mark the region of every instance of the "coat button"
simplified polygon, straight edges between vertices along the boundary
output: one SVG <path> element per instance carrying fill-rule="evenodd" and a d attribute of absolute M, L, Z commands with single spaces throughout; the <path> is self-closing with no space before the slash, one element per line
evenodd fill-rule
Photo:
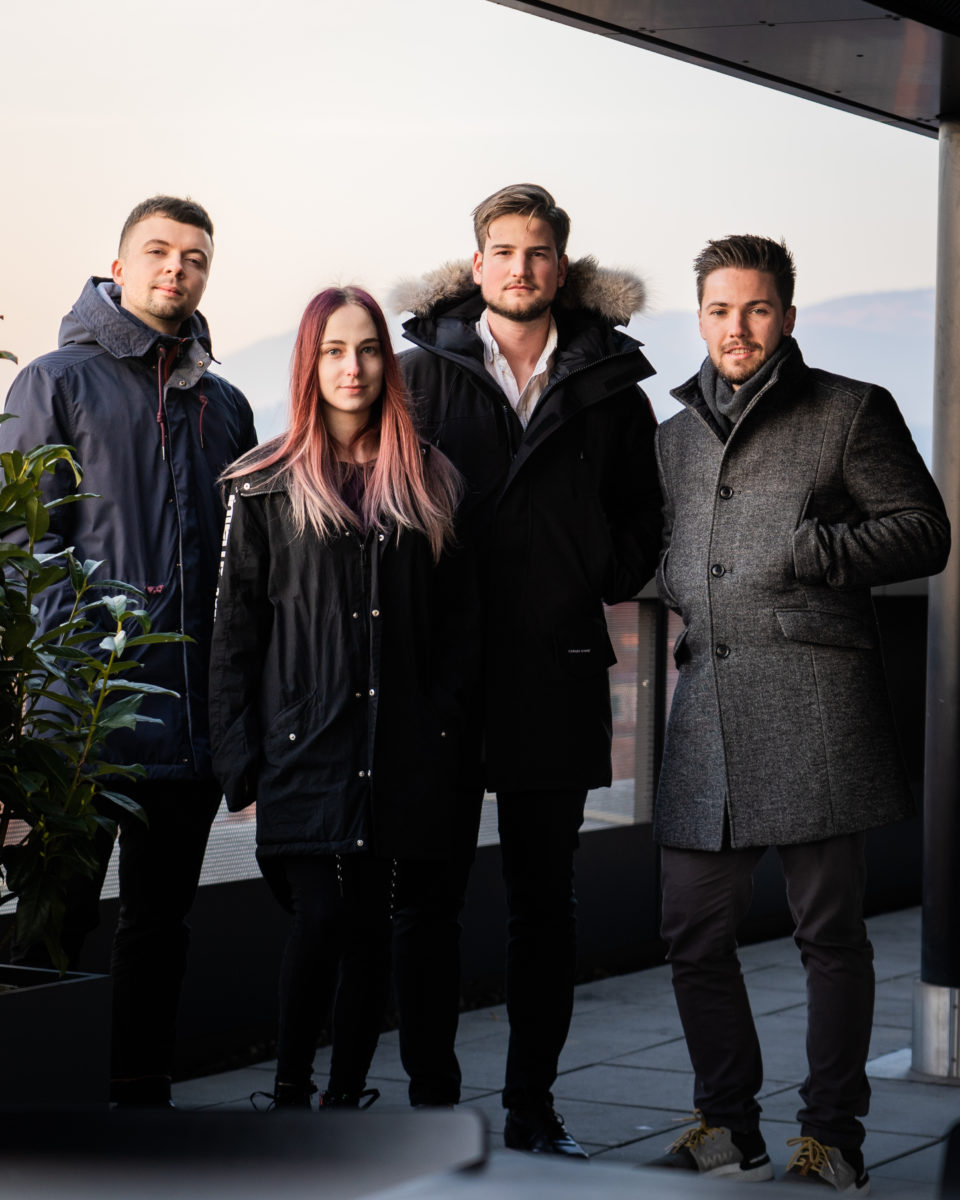
<path fill-rule="evenodd" d="M 718 658 L 725 659 L 730 655 L 731 651 L 729 646 L 723 643 L 716 644 L 715 653 Z"/>
<path fill-rule="evenodd" d="M 373 609 L 371 615 L 375 618 L 379 617 L 380 613 L 378 609 Z"/>
<path fill-rule="evenodd" d="M 360 770 L 358 773 L 358 777 L 363 778 L 366 776 L 366 772 L 364 770 Z"/>
<path fill-rule="evenodd" d="M 446 738 L 447 734 L 445 730 L 440 731 L 440 737 L 442 738 Z"/>
<path fill-rule="evenodd" d="M 728 485 L 722 485 L 719 489 L 719 497 L 724 500 L 729 499 L 734 495 L 733 488 Z"/>
<path fill-rule="evenodd" d="M 358 691 L 356 692 L 355 693 L 355 698 L 362 698 L 362 693 Z"/>
<path fill-rule="evenodd" d="M 296 734 L 291 732 L 288 736 L 290 741 L 293 742 L 296 740 Z"/>
<path fill-rule="evenodd" d="M 357 839 L 356 844 L 358 848 L 362 848 L 365 844 L 363 839 L 361 838 L 362 839 Z"/>
<path fill-rule="evenodd" d="M 713 564 L 710 569 L 710 574 L 715 577 L 719 578 L 725 574 L 725 569 L 722 564 Z"/>
<path fill-rule="evenodd" d="M 186 387 L 186 382 L 183 378 L 178 381 L 178 386 L 182 387 Z"/>
<path fill-rule="evenodd" d="M 357 618 L 358 620 L 358 612 L 353 612 L 352 615 L 352 619 L 356 620 Z"/>
<path fill-rule="evenodd" d="M 372 697 L 376 695 L 375 689 L 370 688 L 368 694 L 371 698 Z"/>

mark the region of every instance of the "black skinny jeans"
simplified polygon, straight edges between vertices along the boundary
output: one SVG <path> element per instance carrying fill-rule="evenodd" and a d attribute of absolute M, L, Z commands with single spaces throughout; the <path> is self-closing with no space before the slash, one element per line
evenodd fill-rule
<path fill-rule="evenodd" d="M 317 1041 L 332 1012 L 332 1053 L 329 1089 L 334 1094 L 356 1094 L 363 1090 L 382 1025 L 389 987 L 391 928 L 390 918 L 391 862 L 370 855 L 271 856 L 261 864 L 272 890 L 293 918 L 280 969 L 277 1083 L 303 1087 L 310 1082 Z"/>

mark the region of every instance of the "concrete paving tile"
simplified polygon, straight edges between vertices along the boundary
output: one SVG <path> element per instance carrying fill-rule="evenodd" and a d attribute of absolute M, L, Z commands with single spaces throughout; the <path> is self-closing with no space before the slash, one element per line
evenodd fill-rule
<path fill-rule="evenodd" d="M 673 1111 L 678 1117 L 692 1111 L 693 1072 L 664 1071 L 619 1065 L 600 1064 L 564 1074 L 557 1079 L 553 1089 L 559 1107 L 564 1108 L 572 1101 L 588 1100 L 603 1104 L 620 1104 L 648 1108 L 654 1105 L 661 1110 Z"/>
<path fill-rule="evenodd" d="M 620 1056 L 612 1056 L 604 1061 L 609 1064 L 618 1066 L 690 1073 L 692 1069 L 684 1038 L 682 1036 L 648 1047 L 634 1050 Z"/>
<path fill-rule="evenodd" d="M 952 1124 L 960 1119 L 960 1088 L 945 1084 L 927 1083 L 910 1080 L 873 1079 L 872 1084 L 871 1112 L 864 1122 L 868 1129 L 896 1133 L 925 1134 L 933 1138 L 943 1136 Z"/>
<path fill-rule="evenodd" d="M 622 1028 L 620 1023 L 599 1023 L 590 1028 L 581 1022 L 572 1027 L 560 1059 L 561 1070 L 568 1070 L 596 1063 L 618 1059 L 627 1054 L 663 1044 L 673 1045 L 679 1039 L 682 1043 L 682 1030 L 678 1019 L 670 1024 L 664 1023 L 648 1031 L 641 1031 L 631 1028 Z"/>
<path fill-rule="evenodd" d="M 185 1109 L 202 1108 L 215 1105 L 242 1103 L 245 1107 L 250 1108 L 250 1093 L 261 1090 L 272 1091 L 274 1079 L 274 1063 L 269 1063 L 262 1066 L 256 1066 L 176 1083 L 172 1087 L 172 1097 L 176 1105 Z"/>
<path fill-rule="evenodd" d="M 941 1141 L 931 1144 L 926 1144 L 911 1152 L 885 1161 L 867 1163 L 872 1179 L 886 1178 L 931 1183 L 938 1182 L 942 1172 L 945 1144 Z M 871 1159 L 874 1157 L 872 1144 L 868 1142 L 867 1146 Z"/>

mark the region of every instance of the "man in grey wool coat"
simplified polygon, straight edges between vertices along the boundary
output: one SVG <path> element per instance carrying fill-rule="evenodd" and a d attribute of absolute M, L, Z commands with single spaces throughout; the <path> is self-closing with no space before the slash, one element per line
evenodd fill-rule
<path fill-rule="evenodd" d="M 865 1072 L 874 998 L 873 954 L 862 919 L 865 830 L 909 816 L 912 802 L 888 703 L 870 587 L 942 571 L 951 540 L 943 503 L 892 397 L 883 388 L 808 368 L 794 339 L 794 262 L 785 245 L 753 235 L 711 241 L 695 260 L 700 331 L 709 352 L 697 375 L 673 392 L 685 409 L 659 427 L 657 445 L 665 518 L 665 545 L 657 575 L 661 597 L 684 621 L 674 649 L 678 673 L 658 791 L 654 832 L 662 855 L 663 919 L 675 993 L 695 1074 L 696 1124 L 656 1164 L 749 1181 L 773 1177 L 760 1127 L 761 1053 L 737 956 L 736 932 L 751 899 L 753 871 L 768 845 L 779 853 L 808 988 L 808 1067 L 788 1177 L 862 1195 L 870 1189 L 861 1146 L 870 1091 Z"/>

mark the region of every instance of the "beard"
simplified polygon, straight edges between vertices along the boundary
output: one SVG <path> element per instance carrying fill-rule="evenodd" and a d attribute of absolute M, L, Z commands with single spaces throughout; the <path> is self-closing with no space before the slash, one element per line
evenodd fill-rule
<path fill-rule="evenodd" d="M 486 305 L 489 310 L 497 315 L 509 320 L 520 323 L 529 323 L 537 320 L 550 310 L 553 298 L 548 299 L 541 296 L 533 296 L 524 306 L 509 308 L 488 300 Z"/>
<path fill-rule="evenodd" d="M 739 386 L 746 382 L 760 370 L 771 357 L 771 353 L 763 354 L 763 347 L 755 343 L 737 343 L 742 348 L 761 352 L 760 360 L 752 359 L 748 362 L 728 364 L 718 368 L 718 374 L 729 384 Z"/>

